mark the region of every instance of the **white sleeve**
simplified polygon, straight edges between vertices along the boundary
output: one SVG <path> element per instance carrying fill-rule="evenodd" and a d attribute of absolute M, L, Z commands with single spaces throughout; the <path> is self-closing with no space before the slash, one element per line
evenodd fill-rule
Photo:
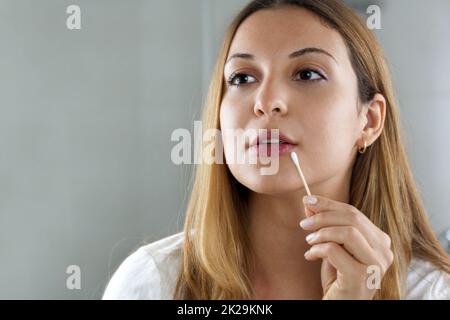
<path fill-rule="evenodd" d="M 450 300 L 450 274 L 447 273 L 436 268 L 429 262 L 421 260 L 416 260 L 412 263 L 412 267 L 408 275 L 408 290 L 405 299 L 410 300 Z"/>
<path fill-rule="evenodd" d="M 439 300 L 450 300 L 450 274 L 442 271 L 437 275 L 435 280 L 427 295 L 426 299 Z"/>
<path fill-rule="evenodd" d="M 102 298 L 104 300 L 133 300 L 156 299 L 161 299 L 160 274 L 153 258 L 148 252 L 140 248 L 125 259 L 112 276 L 106 288 Z"/>

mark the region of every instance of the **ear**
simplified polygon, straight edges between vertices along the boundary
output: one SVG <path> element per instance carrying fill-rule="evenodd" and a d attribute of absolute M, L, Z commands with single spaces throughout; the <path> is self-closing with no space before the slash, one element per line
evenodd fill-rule
<path fill-rule="evenodd" d="M 372 145 L 381 134 L 384 127 L 384 124 L 386 112 L 386 101 L 383 95 L 377 93 L 372 100 L 365 105 L 362 109 L 361 114 L 362 121 L 361 135 L 361 139 L 363 136 L 366 142 L 368 146 Z M 360 139 L 359 143 L 363 146 L 364 142 Z"/>

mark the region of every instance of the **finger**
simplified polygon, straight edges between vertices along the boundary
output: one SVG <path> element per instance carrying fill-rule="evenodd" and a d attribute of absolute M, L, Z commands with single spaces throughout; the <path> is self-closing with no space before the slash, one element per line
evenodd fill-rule
<path fill-rule="evenodd" d="M 309 261 L 313 261 L 319 259 L 327 259 L 332 266 L 341 274 L 347 278 L 354 281 L 360 277 L 365 274 L 366 266 L 360 263 L 353 258 L 344 248 L 337 244 L 332 242 L 322 243 L 314 245 L 305 253 L 305 258 Z"/>
<path fill-rule="evenodd" d="M 335 211 L 336 212 L 348 212 L 358 217 L 350 217 L 353 219 L 360 219 L 362 223 L 365 223 L 374 230 L 375 233 L 378 233 L 377 245 L 379 243 L 380 239 L 385 246 L 390 248 L 391 240 L 389 236 L 372 223 L 368 217 L 362 213 L 354 206 L 343 202 L 336 201 L 326 197 L 314 195 L 312 196 L 307 196 L 303 197 L 303 201 L 305 205 L 305 211 L 310 215 L 305 215 L 308 217 L 319 213 Z M 314 199 L 317 201 L 310 201 Z"/>
<path fill-rule="evenodd" d="M 339 211 L 347 209 L 350 205 L 349 204 L 333 200 L 329 198 L 316 195 L 310 196 L 304 196 L 303 201 L 304 205 L 313 212 L 316 213 L 327 211 Z"/>
<path fill-rule="evenodd" d="M 382 264 L 379 262 L 373 249 L 358 229 L 352 226 L 340 226 L 336 227 L 328 227 L 322 228 L 315 232 L 310 234 L 305 238 L 310 245 L 320 244 L 318 243 L 334 242 L 343 245 L 346 250 L 359 262 L 366 265 L 378 265 Z"/>
<path fill-rule="evenodd" d="M 388 248 L 386 240 L 386 235 L 361 213 L 359 213 L 352 211 L 344 211 L 342 212 L 324 212 L 316 214 L 301 221 L 300 225 L 303 229 L 313 231 L 326 227 L 333 226 L 355 226 L 367 240 L 370 246 L 375 249 L 382 248 Z"/>

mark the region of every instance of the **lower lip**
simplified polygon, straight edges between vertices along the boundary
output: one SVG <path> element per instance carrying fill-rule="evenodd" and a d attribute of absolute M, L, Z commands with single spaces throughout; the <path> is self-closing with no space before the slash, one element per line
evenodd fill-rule
<path fill-rule="evenodd" d="M 267 144 L 265 147 L 261 147 L 264 145 L 255 145 L 251 147 L 252 150 L 258 154 L 258 156 L 265 157 L 269 157 L 273 155 L 276 155 L 281 156 L 289 153 L 294 149 L 296 148 L 296 145 L 284 143 L 282 144 L 278 144 L 278 149 L 276 145 Z"/>

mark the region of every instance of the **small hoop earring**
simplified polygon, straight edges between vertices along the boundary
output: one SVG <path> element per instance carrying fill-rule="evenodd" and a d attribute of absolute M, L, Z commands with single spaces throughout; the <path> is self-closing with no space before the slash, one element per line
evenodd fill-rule
<path fill-rule="evenodd" d="M 367 147 L 367 143 L 364 139 L 364 147 L 359 148 L 359 150 L 358 150 L 360 154 L 364 154 L 366 151 Z"/>

